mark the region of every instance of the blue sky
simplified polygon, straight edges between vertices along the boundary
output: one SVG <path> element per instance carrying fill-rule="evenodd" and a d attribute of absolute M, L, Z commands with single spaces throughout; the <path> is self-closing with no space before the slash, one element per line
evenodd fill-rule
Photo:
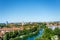
<path fill-rule="evenodd" d="M 58 0 L 0 0 L 0 23 L 7 22 L 5 21 L 12 22 L 24 22 L 22 21 L 27 22 L 35 22 L 48 21 L 60 21 L 60 1 Z"/>

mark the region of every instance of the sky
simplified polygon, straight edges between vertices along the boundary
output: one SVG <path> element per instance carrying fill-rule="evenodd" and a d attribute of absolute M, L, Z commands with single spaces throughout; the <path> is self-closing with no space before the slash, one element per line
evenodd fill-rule
<path fill-rule="evenodd" d="M 46 21 L 44 22 L 51 21 L 60 21 L 60 0 L 0 0 L 0 23 L 5 23 L 6 21 L 11 22 L 43 22 Z"/>

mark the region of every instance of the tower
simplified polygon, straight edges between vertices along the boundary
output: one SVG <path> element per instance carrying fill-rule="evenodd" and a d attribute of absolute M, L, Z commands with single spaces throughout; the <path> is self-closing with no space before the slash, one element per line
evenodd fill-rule
<path fill-rule="evenodd" d="M 6 21 L 6 26 L 8 23 L 8 21 Z"/>

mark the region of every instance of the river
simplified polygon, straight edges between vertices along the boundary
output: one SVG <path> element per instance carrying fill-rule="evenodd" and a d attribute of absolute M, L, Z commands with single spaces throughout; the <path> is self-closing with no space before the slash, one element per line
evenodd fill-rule
<path fill-rule="evenodd" d="M 36 37 L 40 37 L 42 35 L 43 31 L 43 29 L 40 29 L 37 35 L 36 36 L 28 37 L 27 40 L 34 40 Z"/>

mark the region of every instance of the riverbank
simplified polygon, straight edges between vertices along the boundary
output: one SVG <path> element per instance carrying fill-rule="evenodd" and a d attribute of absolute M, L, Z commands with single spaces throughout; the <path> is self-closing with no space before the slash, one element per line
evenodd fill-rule
<path fill-rule="evenodd" d="M 27 40 L 35 40 L 36 37 L 40 37 L 42 35 L 43 31 L 43 29 L 40 29 L 37 34 L 38 35 L 31 36 L 33 37 L 28 37 Z"/>

